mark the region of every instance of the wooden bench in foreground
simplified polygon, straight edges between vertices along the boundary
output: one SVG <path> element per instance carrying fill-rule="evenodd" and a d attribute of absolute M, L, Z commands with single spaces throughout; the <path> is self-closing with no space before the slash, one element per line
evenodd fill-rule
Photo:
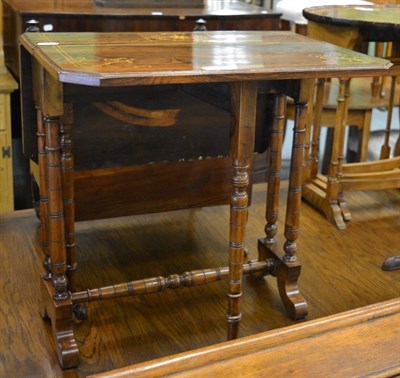
<path fill-rule="evenodd" d="M 321 318 L 231 341 L 134 365 L 92 376 L 92 378 L 117 377 L 164 377 L 168 376 L 193 377 L 241 377 L 245 376 L 254 377 L 392 377 L 400 375 L 400 297 L 395 299 Z"/>

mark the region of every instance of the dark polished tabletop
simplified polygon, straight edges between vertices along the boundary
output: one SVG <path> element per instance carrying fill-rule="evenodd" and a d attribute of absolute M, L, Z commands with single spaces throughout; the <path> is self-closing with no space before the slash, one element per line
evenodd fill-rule
<path fill-rule="evenodd" d="M 377 40 L 384 40 L 391 41 L 400 40 L 400 5 L 373 5 L 369 6 L 351 5 L 343 6 L 326 6 L 306 8 L 302 11 L 305 18 L 316 23 L 340 26 L 355 27 L 360 29 L 361 34 L 366 35 L 365 39 L 372 41 Z"/>

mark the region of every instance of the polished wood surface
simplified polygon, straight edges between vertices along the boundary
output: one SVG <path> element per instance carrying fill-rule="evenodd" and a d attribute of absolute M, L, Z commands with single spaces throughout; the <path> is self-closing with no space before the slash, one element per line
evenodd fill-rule
<path fill-rule="evenodd" d="M 334 377 L 343 376 L 373 376 L 388 377 L 400 374 L 399 335 L 396 330 L 400 327 L 400 298 L 399 298 L 312 321 L 302 324 L 262 333 L 244 338 L 239 341 L 227 342 L 181 354 L 91 376 L 96 378 L 107 377 L 165 377 L 169 376 L 190 377 L 207 377 L 214 376 L 223 377 L 244 375 L 254 377 L 278 376 L 285 370 L 285 376 L 299 377 L 314 376 Z"/>
<path fill-rule="evenodd" d="M 0 362 L 0 376 L 83 377 L 215 344 L 225 341 L 226 284 L 222 282 L 155 294 L 92 303 L 88 305 L 89 318 L 85 322 L 75 321 L 73 325 L 81 352 L 81 363 L 76 369 L 61 371 L 52 342 L 51 324 L 40 319 L 37 293 L 40 288 L 37 270 L 42 264 L 42 254 L 38 239 L 33 236 L 38 233 L 38 221 L 33 211 L 29 210 L 0 216 L 0 242 L 2 253 L 2 264 L 0 282 L 3 292 L 0 298 L 0 345 L 5 345 Z M 280 338 L 282 327 L 294 325 L 305 326 L 311 321 L 334 314 L 398 297 L 400 289 L 400 271 L 385 272 L 380 269 L 383 259 L 393 253 L 394 247 L 400 243 L 400 192 L 396 190 L 370 192 L 349 192 L 347 199 L 352 209 L 353 219 L 346 230 L 339 231 L 305 202 L 301 206 L 301 236 L 298 241 L 298 254 L 303 264 L 300 286 L 309 306 L 308 321 L 295 322 L 284 312 L 278 291 L 272 277 L 256 279 L 249 277 L 243 281 L 242 321 L 241 335 L 244 337 L 275 329 Z M 204 267 L 223 266 L 226 262 L 227 223 L 229 215 L 229 206 L 220 206 L 78 223 L 76 232 L 77 254 L 80 273 L 77 277 L 77 288 L 92 288 L 122 280 L 139 279 L 145 276 L 161 275 Z M 250 260 L 257 258 L 256 241 L 265 227 L 264 221 L 266 184 L 256 184 L 253 191 L 247 235 Z M 279 207 L 285 207 L 288 183 L 284 183 L 279 196 Z M 284 227 L 282 212 L 278 221 L 278 230 Z M 296 357 L 308 359 L 302 351 Z"/>
<path fill-rule="evenodd" d="M 63 83 L 91 86 L 118 86 L 151 85 L 234 81 L 238 80 L 297 79 L 338 76 L 349 77 L 355 73 L 359 76 L 375 76 L 385 73 L 391 65 L 388 61 L 324 44 L 290 32 L 216 32 L 194 33 L 67 33 L 25 33 L 20 40 L 25 49 L 57 80 Z M 173 56 L 171 56 L 171 43 L 175 46 Z"/>
<path fill-rule="evenodd" d="M 144 0 L 94 0 L 94 4 L 106 7 L 128 7 L 132 8 L 137 7 L 148 7 L 152 8 L 157 7 L 175 8 L 184 7 L 191 8 L 196 7 L 201 8 L 205 6 L 204 0 L 174 0 L 170 1 L 166 0 L 152 0 L 148 1 Z"/>
<path fill-rule="evenodd" d="M 308 20 L 319 23 L 337 26 L 355 27 L 359 29 L 365 40 L 374 41 L 395 41 L 400 39 L 400 27 L 399 23 L 400 11 L 400 5 L 382 5 L 360 6 L 348 5 L 350 6 L 336 6 L 314 7 L 304 9 L 303 14 Z"/>

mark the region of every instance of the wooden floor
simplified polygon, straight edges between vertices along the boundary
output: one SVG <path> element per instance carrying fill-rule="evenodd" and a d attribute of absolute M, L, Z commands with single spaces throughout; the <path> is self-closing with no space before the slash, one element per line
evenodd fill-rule
<path fill-rule="evenodd" d="M 7 216 L 0 216 L 0 251 L 2 260 L 0 267 L 0 377 L 80 377 L 220 342 L 225 340 L 226 283 L 217 282 L 206 286 L 88 304 L 89 320 L 74 325 L 82 360 L 78 369 L 63 372 L 59 367 L 53 346 L 50 324 L 40 318 L 38 307 L 39 276 L 36 272 L 41 260 L 37 239 L 38 221 L 30 209 Z M 348 193 L 347 198 L 353 217 L 346 230 L 339 231 L 312 208 L 303 202 L 298 255 L 303 266 L 300 282 L 301 290 L 309 305 L 309 320 L 398 297 L 400 293 L 400 271 L 386 272 L 381 270 L 381 263 L 386 256 L 400 253 L 400 190 Z M 227 265 L 227 238 L 229 210 L 227 206 L 214 207 L 159 214 L 77 223 L 77 248 L 79 268 L 79 284 L 82 290 L 130 280 L 182 272 L 193 269 L 222 266 Z M 254 279 L 245 277 L 242 312 L 241 337 L 295 323 L 286 314 L 279 298 L 274 278 Z M 263 235 L 265 184 L 257 184 L 254 189 L 247 239 L 251 259 L 256 257 L 256 239 Z M 286 190 L 282 189 L 281 199 L 283 208 Z M 279 218 L 285 218 L 283 210 Z"/>

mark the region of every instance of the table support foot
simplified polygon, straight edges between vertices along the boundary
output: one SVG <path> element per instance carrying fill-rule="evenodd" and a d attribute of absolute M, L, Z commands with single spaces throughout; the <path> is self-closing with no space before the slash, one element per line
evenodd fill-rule
<path fill-rule="evenodd" d="M 79 360 L 79 351 L 72 327 L 72 303 L 70 298 L 58 301 L 53 300 L 54 290 L 52 286 L 48 281 L 42 280 L 42 293 L 43 301 L 41 313 L 44 318 L 49 318 L 51 322 L 55 346 L 60 364 L 63 369 L 77 367 Z"/>
<path fill-rule="evenodd" d="M 281 247 L 279 248 L 277 244 L 268 244 L 262 237 L 258 241 L 258 245 L 259 261 L 264 261 L 270 259 L 274 262 L 274 268 L 271 274 L 277 279 L 277 284 L 281 299 L 291 317 L 296 320 L 305 318 L 308 313 L 308 306 L 306 301 L 298 288 L 298 281 L 301 271 L 301 266 L 297 260 L 293 262 L 287 262 L 283 260 L 283 255 L 279 255 L 276 251 L 284 249 Z"/>
<path fill-rule="evenodd" d="M 327 197 L 327 192 L 321 185 L 323 182 L 319 176 L 317 179 L 311 182 L 303 184 L 302 191 L 302 199 L 320 211 L 326 218 L 330 222 L 335 225 L 340 230 L 346 229 L 346 225 L 345 221 L 351 220 L 351 214 L 343 195 L 338 195 L 338 199 L 329 201 Z"/>
<path fill-rule="evenodd" d="M 346 228 L 345 220 L 343 215 L 341 206 L 340 206 L 339 202 L 335 203 L 330 203 L 328 206 L 327 205 L 323 211 L 325 213 L 326 217 L 329 221 L 337 226 L 337 228 L 341 230 Z"/>
<path fill-rule="evenodd" d="M 350 221 L 352 217 L 351 214 L 348 204 L 344 197 L 344 195 L 342 192 L 338 194 L 338 203 L 341 210 L 342 215 L 344 220 L 346 221 Z"/>

